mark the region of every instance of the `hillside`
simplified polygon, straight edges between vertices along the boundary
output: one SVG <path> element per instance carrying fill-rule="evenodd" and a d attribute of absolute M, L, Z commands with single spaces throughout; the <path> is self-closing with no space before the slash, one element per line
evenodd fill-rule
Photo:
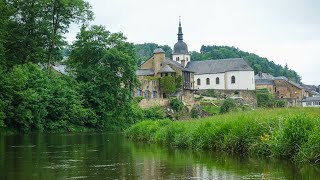
<path fill-rule="evenodd" d="M 253 53 L 245 52 L 239 49 L 234 47 L 224 46 L 205 46 L 203 45 L 200 50 L 200 52 L 194 51 L 191 52 L 191 60 L 194 61 L 209 60 L 216 59 L 235 58 L 239 57 L 244 58 L 247 63 L 254 69 L 255 73 L 257 73 L 260 71 L 271 74 L 274 76 L 283 76 L 287 77 L 293 81 L 299 83 L 301 80 L 301 78 L 296 71 L 289 69 L 287 65 L 284 67 L 280 65 L 276 64 L 272 61 L 271 61 L 266 58 L 261 57 Z M 136 53 L 138 57 L 138 64 L 144 61 L 149 57 L 152 56 L 152 53 L 155 48 L 159 47 L 163 48 L 166 53 L 166 56 L 169 57 L 171 56 L 172 50 L 170 46 L 166 45 L 158 45 L 154 43 L 147 43 L 143 44 L 135 44 Z"/>

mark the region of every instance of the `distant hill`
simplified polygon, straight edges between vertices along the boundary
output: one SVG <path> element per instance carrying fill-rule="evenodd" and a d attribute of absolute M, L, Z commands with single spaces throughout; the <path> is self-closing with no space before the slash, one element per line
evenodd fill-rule
<path fill-rule="evenodd" d="M 276 64 L 272 61 L 271 61 L 266 58 L 264 58 L 252 53 L 246 52 L 234 47 L 224 46 L 205 46 L 203 45 L 200 50 L 200 52 L 194 51 L 191 52 L 191 60 L 194 61 L 211 60 L 218 59 L 233 58 L 242 57 L 254 70 L 256 74 L 260 71 L 271 74 L 274 76 L 284 76 L 295 82 L 300 83 L 301 78 L 296 71 L 289 69 L 287 65 L 284 67 L 280 65 Z M 146 43 L 144 44 L 136 44 L 135 47 L 137 53 L 138 59 L 138 64 L 145 61 L 147 58 L 151 57 L 155 48 L 160 47 L 165 51 L 167 57 L 171 57 L 172 51 L 171 47 L 167 45 L 160 45 L 153 43 Z"/>

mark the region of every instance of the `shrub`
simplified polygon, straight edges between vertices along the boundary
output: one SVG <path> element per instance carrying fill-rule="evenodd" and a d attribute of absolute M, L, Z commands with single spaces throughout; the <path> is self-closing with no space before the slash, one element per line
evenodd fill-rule
<path fill-rule="evenodd" d="M 236 108 L 236 105 L 235 100 L 231 99 L 232 98 L 227 98 L 223 103 L 220 109 L 220 113 L 226 113 L 231 111 Z"/>
<path fill-rule="evenodd" d="M 179 112 L 183 110 L 184 106 L 182 102 L 183 101 L 178 100 L 180 99 L 174 98 L 170 98 L 170 105 L 171 107 L 174 111 Z"/>
<path fill-rule="evenodd" d="M 145 118 L 150 119 L 164 119 L 166 117 L 166 113 L 165 113 L 164 109 L 159 106 L 155 106 L 148 108 L 144 110 L 144 112 Z"/>

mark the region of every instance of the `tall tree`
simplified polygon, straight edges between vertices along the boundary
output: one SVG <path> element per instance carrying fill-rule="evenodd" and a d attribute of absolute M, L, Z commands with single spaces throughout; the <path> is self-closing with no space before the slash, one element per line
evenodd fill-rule
<path fill-rule="evenodd" d="M 68 30 L 71 23 L 85 22 L 92 19 L 93 14 L 89 3 L 83 0 L 40 0 L 42 1 L 34 0 L 6 0 L 6 6 L 13 10 L 14 14 L 11 14 L 7 29 L 8 34 L 5 46 L 6 50 L 6 66 L 9 68 L 16 64 L 23 64 L 28 62 L 39 63 L 48 62 L 49 66 L 52 60 L 52 59 L 57 60 L 61 59 L 61 50 L 63 45 L 65 44 L 64 39 L 64 35 Z"/>
<path fill-rule="evenodd" d="M 49 31 L 48 34 L 48 47 L 47 58 L 48 66 L 50 65 L 53 58 L 59 58 L 62 47 L 65 43 L 63 40 L 63 35 L 67 32 L 69 27 L 71 23 L 84 22 L 93 18 L 93 14 L 91 10 L 91 7 L 89 3 L 83 0 L 43 0 L 46 2 L 46 6 L 44 7 L 44 11 L 46 15 L 45 18 L 46 19 Z"/>
<path fill-rule="evenodd" d="M 83 26 L 80 33 L 77 35 L 77 39 L 72 46 L 71 53 L 68 62 L 71 68 L 71 73 L 75 76 L 78 81 L 82 82 L 84 86 L 83 91 L 87 107 L 94 109 L 100 120 L 98 124 L 100 128 L 106 128 L 107 124 L 111 126 L 117 124 L 118 122 L 130 108 L 130 104 L 132 97 L 132 91 L 137 82 L 135 72 L 136 58 L 133 44 L 126 42 L 126 38 L 120 33 L 111 33 L 101 26 L 93 26 L 89 28 L 85 26 Z"/>

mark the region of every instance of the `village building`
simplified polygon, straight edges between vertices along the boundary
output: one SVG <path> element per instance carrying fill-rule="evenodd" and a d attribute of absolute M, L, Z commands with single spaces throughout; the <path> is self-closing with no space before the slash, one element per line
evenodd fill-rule
<path fill-rule="evenodd" d="M 254 106 L 256 105 L 254 74 L 253 69 L 241 58 L 235 58 L 216 60 L 195 61 L 191 61 L 191 57 L 187 45 L 183 40 L 181 21 L 179 21 L 178 34 L 178 42 L 174 45 L 172 59 L 165 57 L 165 52 L 160 48 L 154 50 L 154 55 L 140 65 L 136 73 L 141 83 L 140 87 L 135 89 L 135 96 L 145 97 L 140 104 L 143 107 L 148 107 L 156 104 L 162 106 L 168 104 L 167 97 L 170 96 L 175 96 L 182 100 L 184 104 L 191 107 L 193 105 L 194 101 L 193 95 L 195 91 L 201 93 L 201 90 L 213 90 L 218 91 L 224 95 L 223 97 L 232 96 L 242 97 L 247 100 Z M 182 77 L 182 87 L 172 94 L 168 94 L 164 92 L 159 80 L 164 76 Z"/>
<path fill-rule="evenodd" d="M 241 58 L 232 58 L 230 59 L 213 60 L 197 61 L 193 61 L 188 63 L 187 68 L 195 73 L 194 77 L 195 81 L 195 89 L 201 90 L 204 89 L 227 90 L 255 90 L 254 73 L 253 69 Z"/>
<path fill-rule="evenodd" d="M 190 56 L 187 44 L 183 42 L 183 36 L 182 31 L 181 22 L 179 22 L 178 35 L 178 42 L 174 46 L 174 50 L 172 56 L 174 60 L 172 60 L 165 56 L 165 52 L 160 48 L 155 49 L 152 56 L 139 66 L 139 68 L 136 73 L 140 82 L 140 87 L 135 89 L 135 96 L 139 96 L 145 98 L 139 103 L 143 107 L 147 107 L 157 105 L 163 106 L 168 104 L 168 97 L 173 96 L 179 98 L 187 107 L 191 108 L 194 103 L 194 73 L 184 66 L 190 61 Z M 178 87 L 174 93 L 168 94 L 164 91 L 164 87 L 160 83 L 160 79 L 167 76 L 175 77 L 176 81 L 181 81 L 181 87 Z"/>
<path fill-rule="evenodd" d="M 301 100 L 301 103 L 303 107 L 320 107 L 320 97 L 318 96 L 316 97 L 306 97 Z"/>
<path fill-rule="evenodd" d="M 256 90 L 257 89 L 266 89 L 270 92 L 269 93 L 273 94 L 275 98 L 280 99 L 286 100 L 288 106 L 300 106 L 301 104 L 300 102 L 303 98 L 311 96 L 310 92 L 308 91 L 303 87 L 299 84 L 292 81 L 287 78 L 282 76 L 278 77 L 273 77 L 272 75 L 264 73 L 259 72 L 255 77 Z"/>

